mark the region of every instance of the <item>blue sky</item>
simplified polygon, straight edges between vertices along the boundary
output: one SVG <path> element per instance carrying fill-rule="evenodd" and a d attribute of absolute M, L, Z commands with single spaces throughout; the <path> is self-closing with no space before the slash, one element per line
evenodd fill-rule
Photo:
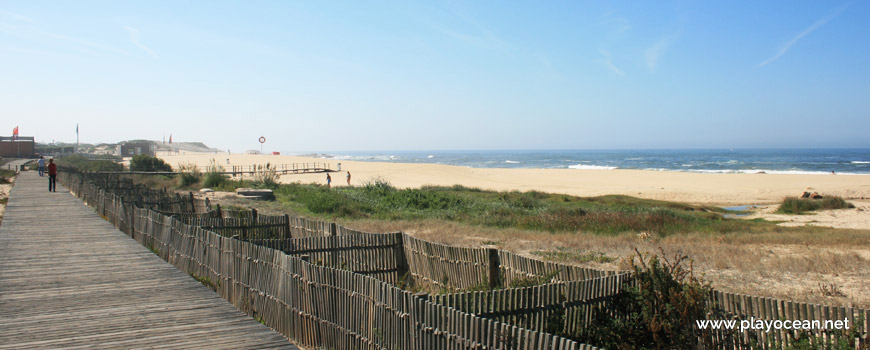
<path fill-rule="evenodd" d="M 111 142 L 136 138 L 196 141 L 240 151 L 259 148 L 258 137 L 267 136 L 266 149 L 287 152 L 354 150 L 685 148 L 767 148 L 870 147 L 870 1 L 837 2 L 823 1 L 588 1 L 519 2 L 303 1 L 0 1 L 0 128 L 5 136 L 18 124 L 23 135 L 35 135 L 39 141 L 75 141 L 75 123 L 80 123 L 82 142 Z"/>

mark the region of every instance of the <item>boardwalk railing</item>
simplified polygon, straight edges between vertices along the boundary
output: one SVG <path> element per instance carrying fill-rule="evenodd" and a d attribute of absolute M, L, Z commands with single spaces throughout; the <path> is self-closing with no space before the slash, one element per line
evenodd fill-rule
<path fill-rule="evenodd" d="M 594 324 L 590 323 L 599 313 L 612 314 L 611 298 L 631 284 L 624 273 L 598 270 L 536 260 L 496 249 L 455 247 L 424 241 L 402 233 L 374 234 L 349 229 L 339 224 L 289 216 L 258 216 L 255 211 L 216 211 L 196 214 L 197 206 L 176 207 L 185 212 L 166 215 L 133 207 L 131 201 L 111 194 L 75 175 L 67 175 L 65 183 L 118 227 L 178 266 L 177 247 L 185 241 L 173 242 L 181 237 L 193 237 L 204 250 L 221 248 L 224 241 L 247 243 L 256 249 L 267 249 L 318 268 L 321 274 L 352 273 L 354 281 L 359 278 L 391 290 L 390 298 L 409 298 L 404 290 L 392 291 L 392 284 L 436 294 L 414 296 L 412 300 L 422 300 L 466 313 L 462 322 L 484 318 L 502 325 L 528 329 L 545 338 L 554 333 L 583 337 Z M 759 320 L 807 320 L 820 322 L 848 320 L 854 332 L 851 336 L 843 332 L 816 330 L 802 332 L 794 331 L 721 330 L 705 332 L 705 336 L 716 349 L 785 349 L 804 337 L 817 345 L 848 341 L 855 335 L 866 338 L 870 331 L 870 310 L 795 302 L 716 291 L 712 291 L 708 314 L 710 319 Z M 232 254 L 213 252 L 182 264 L 200 269 L 192 273 L 224 286 L 231 281 L 221 269 L 228 260 L 220 258 Z M 317 310 L 310 319 L 319 319 L 317 329 L 359 339 L 368 346 L 393 348 L 371 338 L 385 337 L 382 328 L 376 328 L 378 336 L 357 328 L 346 328 L 342 322 L 337 329 L 322 327 L 336 322 L 322 310 Z M 523 338 L 512 329 L 495 336 L 502 341 L 485 343 L 474 336 L 463 344 L 477 344 L 485 348 L 526 348 L 505 346 Z M 227 291 L 220 293 L 254 316 L 264 312 L 262 307 L 248 310 L 245 302 L 235 301 L 238 296 Z M 351 287 L 330 287 L 336 294 L 348 293 Z M 521 288 L 504 288 L 513 285 L 527 284 L 531 281 L 538 285 Z M 178 234 L 165 236 L 173 225 L 179 225 Z M 272 295 L 263 292 L 251 298 L 273 299 Z M 268 278 L 277 278 L 275 273 L 299 273 L 267 271 Z M 476 334 L 483 328 L 467 322 Z M 322 344 L 309 336 L 307 345 Z M 440 331 L 444 329 L 430 320 L 429 324 Z M 171 203 L 176 198 L 168 194 L 165 199 Z M 442 322 L 460 322 L 443 318 Z M 369 293 L 366 298 L 378 298 Z M 347 302 L 360 303 L 349 298 Z"/>
<path fill-rule="evenodd" d="M 383 281 L 350 271 L 314 264 L 278 250 L 218 234 L 157 211 L 134 206 L 134 202 L 115 195 L 84 181 L 79 174 L 67 173 L 60 177 L 78 197 L 91 199 L 87 202 L 119 228 L 164 259 L 209 285 L 234 305 L 305 347 L 371 349 L 596 349 L 568 339 L 476 316 L 454 308 L 434 303 Z M 193 214 L 193 208 L 188 208 L 187 214 Z"/>

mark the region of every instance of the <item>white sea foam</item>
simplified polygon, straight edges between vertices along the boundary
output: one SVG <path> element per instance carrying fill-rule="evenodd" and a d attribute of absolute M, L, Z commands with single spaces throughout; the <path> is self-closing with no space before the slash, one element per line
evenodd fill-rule
<path fill-rule="evenodd" d="M 367 155 L 363 156 L 353 155 L 337 155 L 331 158 L 341 160 L 371 161 L 382 161 L 395 160 L 398 158 L 393 155 Z"/>
<path fill-rule="evenodd" d="M 709 169 L 686 170 L 689 172 L 703 173 L 742 174 L 778 174 L 801 175 L 831 175 L 831 172 L 819 171 L 791 170 L 776 170 L 758 169 L 744 170 L 722 169 L 717 169 L 713 170 Z M 843 173 L 838 172 L 837 175 L 870 175 L 870 174 L 864 174 L 843 172 Z"/>
<path fill-rule="evenodd" d="M 431 159 L 435 157 L 434 155 L 428 155 L 427 158 Z"/>
<path fill-rule="evenodd" d="M 851 161 L 852 164 L 870 164 L 870 161 Z"/>
<path fill-rule="evenodd" d="M 613 170 L 618 168 L 614 166 L 604 166 L 592 165 L 578 164 L 576 165 L 569 165 L 568 167 L 572 169 L 587 170 Z"/>
<path fill-rule="evenodd" d="M 518 161 L 506 160 L 505 163 L 512 164 L 519 164 L 520 162 Z"/>

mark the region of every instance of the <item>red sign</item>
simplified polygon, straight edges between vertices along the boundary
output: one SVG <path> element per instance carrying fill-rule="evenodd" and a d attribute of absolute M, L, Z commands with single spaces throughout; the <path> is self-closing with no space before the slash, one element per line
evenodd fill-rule
<path fill-rule="evenodd" d="M 18 138 L 19 132 L 19 128 L 17 125 L 13 130 L 12 137 L 13 135 L 13 140 L 17 140 Z"/>
<path fill-rule="evenodd" d="M 261 143 L 265 143 L 266 142 L 266 138 L 263 136 L 262 135 L 259 139 L 260 144 Z"/>

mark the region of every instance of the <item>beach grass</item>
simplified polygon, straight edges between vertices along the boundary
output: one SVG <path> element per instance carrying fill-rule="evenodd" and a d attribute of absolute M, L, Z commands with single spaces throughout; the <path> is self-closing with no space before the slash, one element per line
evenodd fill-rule
<path fill-rule="evenodd" d="M 372 219 L 392 221 L 441 220 L 498 228 L 514 228 L 548 232 L 577 232 L 610 235 L 647 232 L 661 237 L 677 233 L 702 232 L 717 234 L 733 232 L 759 232 L 768 230 L 775 224 L 767 222 L 725 219 L 721 208 L 645 199 L 619 195 L 592 197 L 582 197 L 533 191 L 521 192 L 488 191 L 460 186 L 426 186 L 415 189 L 399 189 L 382 180 L 371 181 L 362 186 L 331 188 L 322 185 L 297 183 L 273 185 L 248 181 L 227 180 L 217 190 L 231 190 L 235 187 L 263 187 L 272 188 L 279 203 L 285 210 L 304 215 L 329 219 L 342 219 L 347 220 Z"/>
<path fill-rule="evenodd" d="M 777 210 L 777 213 L 784 214 L 790 214 L 799 215 L 814 211 L 823 210 L 845 209 L 856 208 L 853 204 L 846 201 L 843 198 L 835 196 L 827 196 L 821 199 L 817 199 L 790 197 L 785 198 L 783 202 Z"/>
<path fill-rule="evenodd" d="M 287 213 L 336 221 L 345 226 L 368 232 L 405 232 L 419 238 L 448 245 L 477 247 L 490 244 L 529 257 L 608 270 L 627 269 L 626 258 L 635 255 L 635 247 L 646 254 L 663 250 L 668 254 L 685 254 L 694 260 L 696 268 L 720 290 L 809 302 L 870 306 L 866 284 L 870 272 L 865 267 L 869 260 L 870 230 L 853 230 L 814 226 L 785 227 L 763 219 L 725 219 L 722 215 L 730 212 L 720 208 L 621 196 L 580 197 L 540 192 L 502 192 L 462 186 L 424 187 L 416 189 L 398 189 L 384 181 L 373 181 L 362 186 L 329 188 L 315 184 L 275 184 L 262 181 L 227 179 L 214 189 L 221 191 L 232 191 L 239 187 L 271 188 L 277 197 L 276 201 L 256 201 L 227 197 L 221 199 L 222 205 L 254 206 L 264 215 L 280 215 Z M 177 187 L 177 179 L 150 176 L 150 181 L 159 187 Z M 834 285 L 844 295 L 827 296 L 818 285 Z"/>

